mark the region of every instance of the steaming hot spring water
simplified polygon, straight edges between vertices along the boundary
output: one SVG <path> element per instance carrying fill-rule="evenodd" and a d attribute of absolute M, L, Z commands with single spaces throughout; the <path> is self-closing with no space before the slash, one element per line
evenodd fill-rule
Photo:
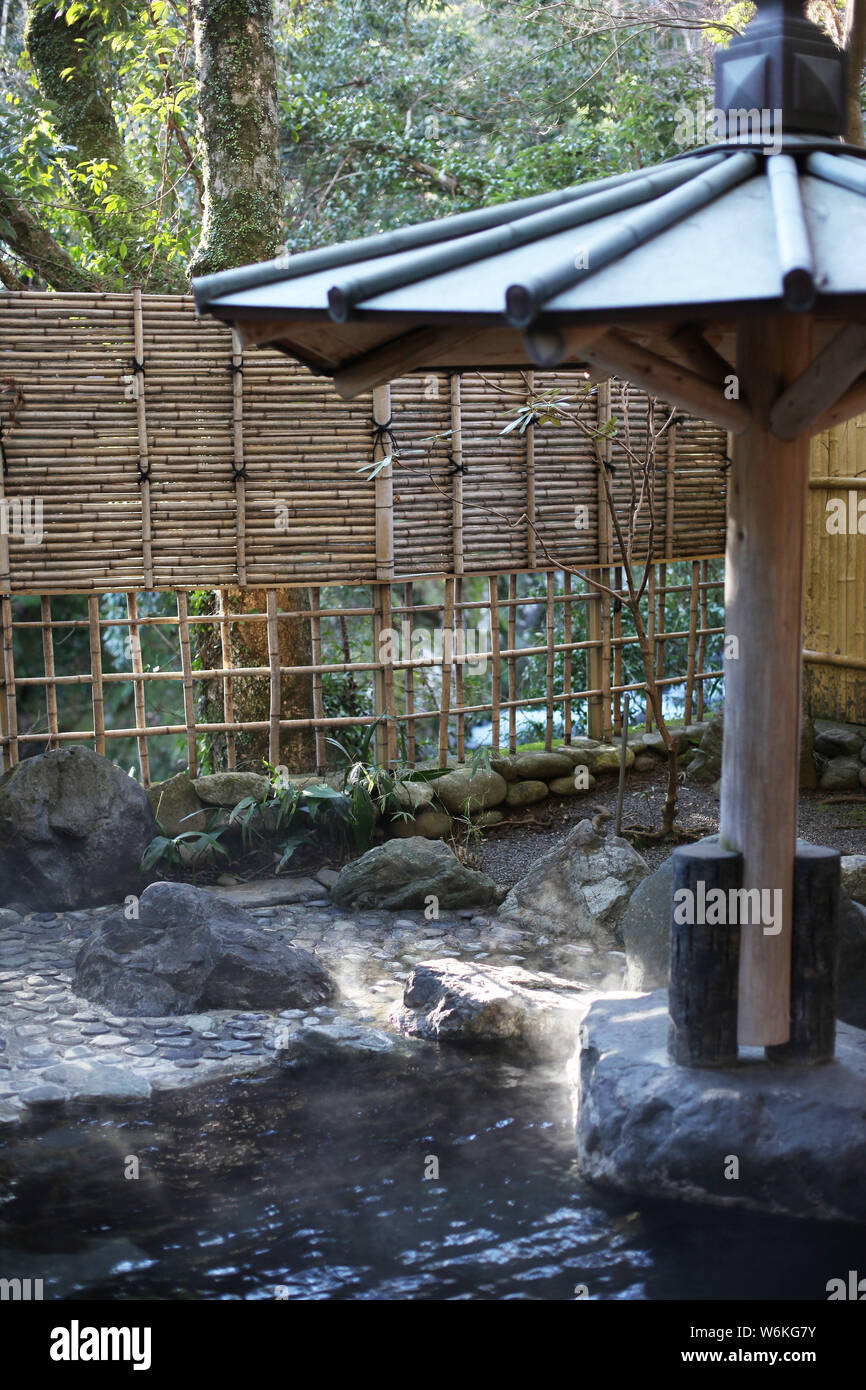
<path fill-rule="evenodd" d="M 0 1266 L 4 1272 L 44 1280 L 44 1298 L 127 1299 L 687 1299 L 824 1299 L 827 1280 L 856 1265 L 863 1246 L 855 1229 L 665 1204 L 636 1206 L 582 1185 L 574 1164 L 573 1094 L 562 1066 L 516 1067 L 501 1060 L 428 1044 L 412 1060 L 310 1065 L 266 1078 L 163 1095 L 145 1108 L 104 1109 L 12 1131 L 0 1152 Z"/>

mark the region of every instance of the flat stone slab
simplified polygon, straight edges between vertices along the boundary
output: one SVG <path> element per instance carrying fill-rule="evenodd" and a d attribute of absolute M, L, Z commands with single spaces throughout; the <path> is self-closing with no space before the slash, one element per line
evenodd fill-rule
<path fill-rule="evenodd" d="M 325 899 L 328 889 L 311 877 L 296 877 L 283 880 L 269 879 L 227 886 L 217 885 L 207 886 L 206 890 L 240 907 L 249 908 L 275 906 L 306 901 L 310 899 Z"/>
<path fill-rule="evenodd" d="M 580 1030 L 577 1137 L 578 1159 L 582 1175 L 591 1182 L 645 1197 L 663 1197 L 812 1219 L 866 1222 L 866 1033 L 843 1023 L 837 1026 L 837 1060 L 821 1067 L 783 1066 L 766 1063 L 762 1049 L 743 1049 L 741 1065 L 731 1070 L 695 1070 L 675 1066 L 667 1057 L 668 1018 L 666 990 L 644 995 L 622 995 L 594 1000 Z"/>

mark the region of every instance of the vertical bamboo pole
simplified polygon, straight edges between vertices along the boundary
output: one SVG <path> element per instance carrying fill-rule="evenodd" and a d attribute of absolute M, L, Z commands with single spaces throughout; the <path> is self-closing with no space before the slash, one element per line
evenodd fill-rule
<path fill-rule="evenodd" d="M 47 746 L 49 750 L 57 746 L 58 722 L 57 690 L 55 676 L 55 666 L 51 617 L 51 606 L 50 597 L 43 595 L 40 600 L 41 614 L 41 628 L 44 670 L 46 686 L 46 707 L 49 737 Z"/>
<path fill-rule="evenodd" d="M 12 602 L 10 596 L 4 593 L 0 599 L 0 615 L 2 615 L 3 641 L 3 674 L 4 682 L 3 719 L 3 733 L 8 742 L 5 751 L 8 755 L 4 758 L 5 766 L 11 768 L 19 762 L 19 753 L 17 733 L 17 706 L 14 663 Z"/>
<path fill-rule="evenodd" d="M 565 648 L 563 660 L 563 695 L 564 743 L 571 743 L 572 709 L 571 693 L 572 689 L 572 653 L 570 648 L 573 638 L 571 592 L 571 573 L 565 570 L 563 577 L 564 587 L 564 638 Z"/>
<path fill-rule="evenodd" d="M 656 567 L 653 563 L 650 568 L 647 590 L 647 632 L 650 654 L 649 660 L 651 669 L 654 669 L 656 654 L 655 627 L 656 609 L 655 584 Z M 648 733 L 652 728 L 652 709 L 647 692 L 645 696 L 645 728 Z"/>
<path fill-rule="evenodd" d="M 623 651 L 621 643 L 622 633 L 622 612 L 620 595 L 623 587 L 623 574 L 621 566 L 615 566 L 613 572 L 613 585 L 618 597 L 613 603 L 613 639 L 612 643 L 614 671 L 613 684 L 618 687 L 623 684 Z M 621 733 L 623 720 L 622 707 L 622 693 L 617 689 L 613 695 L 613 724 L 615 732 Z"/>
<path fill-rule="evenodd" d="M 89 634 L 92 700 L 95 746 L 97 754 L 105 755 L 105 734 L 103 680 L 99 601 L 98 595 L 91 595 L 88 600 Z"/>
<path fill-rule="evenodd" d="M 587 606 L 587 640 L 595 644 L 587 649 L 587 688 L 597 693 L 589 695 L 587 703 L 587 730 L 590 737 L 600 740 L 604 738 L 603 670 L 604 660 L 602 644 L 603 609 L 603 596 L 599 591 L 590 590 Z M 603 571 L 598 570 L 599 580 Z"/>
<path fill-rule="evenodd" d="M 180 650 L 183 679 L 183 692 L 189 771 L 190 778 L 195 778 L 198 774 L 194 694 L 188 612 L 188 594 L 180 589 L 177 593 L 177 604 Z"/>
<path fill-rule="evenodd" d="M 281 684 L 279 638 L 277 595 L 276 590 L 269 588 L 266 592 L 266 617 L 267 645 L 269 665 L 269 762 L 273 768 L 281 764 L 280 742 Z"/>
<path fill-rule="evenodd" d="M 611 665 L 611 600 L 609 594 L 601 593 L 601 630 L 602 650 L 601 655 L 602 721 L 602 739 L 610 740 L 612 732 Z M 611 568 L 601 570 L 601 582 L 610 588 L 611 582 Z"/>
<path fill-rule="evenodd" d="M 383 670 L 383 685 L 384 709 L 386 716 L 385 726 L 383 730 L 384 756 L 382 760 L 392 767 L 397 762 L 397 731 L 394 668 L 393 663 L 394 655 L 393 642 L 387 645 L 387 653 Z M 379 586 L 379 595 L 382 629 L 393 632 L 391 583 L 384 583 Z"/>
<path fill-rule="evenodd" d="M 526 450 L 526 501 L 527 523 L 527 565 L 530 570 L 535 569 L 537 561 L 536 554 L 536 539 L 534 527 L 536 519 L 535 472 L 535 423 L 530 423 L 525 430 Z M 534 393 L 534 372 L 530 371 L 525 374 L 530 401 Z"/>
<path fill-rule="evenodd" d="M 376 569 L 377 585 L 373 592 L 374 620 L 374 649 L 378 663 L 374 676 L 376 714 L 386 714 L 385 726 L 377 725 L 375 735 L 377 761 L 383 765 L 396 760 L 396 724 L 394 716 L 393 642 L 384 645 L 387 659 L 383 660 L 383 632 L 391 629 L 391 596 L 390 587 L 394 574 L 393 499 L 393 466 L 390 461 L 375 477 Z M 390 428 L 392 416 L 392 401 L 390 384 L 373 389 L 373 421 L 376 429 Z M 389 455 L 390 447 L 386 435 L 376 434 L 372 461 L 377 462 Z"/>
<path fill-rule="evenodd" d="M 663 679 L 665 651 L 666 598 L 667 592 L 667 564 L 663 563 L 659 565 L 659 582 L 657 591 L 658 611 L 658 617 L 656 631 L 656 656 L 655 673 L 657 681 Z"/>
<path fill-rule="evenodd" d="M 698 562 L 693 561 L 691 567 L 689 625 L 684 708 L 684 724 L 689 725 L 692 721 L 692 709 L 694 688 L 698 615 L 699 579 L 700 566 Z"/>
<path fill-rule="evenodd" d="M 409 766 L 414 768 L 416 756 L 416 727 L 414 717 L 414 669 L 410 666 L 405 669 L 405 685 L 407 741 L 407 755 Z M 414 587 L 411 581 L 404 584 L 404 602 L 406 610 L 404 629 L 404 636 L 408 636 L 408 650 L 404 652 L 404 659 L 412 660 L 412 637 L 414 618 Z"/>
<path fill-rule="evenodd" d="M 222 669 L 229 672 L 233 666 L 229 626 L 229 615 L 230 611 L 227 590 L 220 590 L 219 601 L 221 651 Z M 222 677 L 224 722 L 229 725 L 234 724 L 233 687 L 233 677 L 229 674 Z M 233 770 L 236 766 L 236 742 L 234 730 L 226 730 L 226 753 L 228 770 Z"/>
<path fill-rule="evenodd" d="M 706 629 L 708 625 L 707 587 L 708 575 L 708 561 L 704 560 L 701 563 L 700 614 L 700 623 L 701 633 L 698 646 L 697 667 L 697 719 L 700 723 L 704 717 L 704 704 L 705 696 L 703 672 L 705 672 L 707 640 Z"/>
<path fill-rule="evenodd" d="M 310 587 L 310 598 L 311 654 L 314 667 L 321 667 L 322 661 L 321 620 L 319 614 L 321 606 L 321 591 L 319 587 Z M 312 678 L 313 710 L 315 721 L 324 719 L 322 675 L 321 671 L 315 671 Z M 315 728 L 316 771 L 323 774 L 326 769 L 327 756 L 324 730 L 317 721 Z"/>
<path fill-rule="evenodd" d="M 150 780 L 149 752 L 146 731 L 146 711 L 144 682 L 141 678 L 143 674 L 143 666 L 140 629 L 138 620 L 137 595 L 132 592 L 126 594 L 129 640 L 130 662 L 133 674 L 133 688 L 135 719 L 137 734 L 136 740 L 142 785 L 149 788 Z"/>
<path fill-rule="evenodd" d="M 134 383 L 136 400 L 141 507 L 142 551 L 145 588 L 151 591 L 154 587 L 154 575 L 152 549 L 151 497 L 149 450 L 147 428 L 144 359 L 142 290 L 137 285 L 133 290 Z"/>
<path fill-rule="evenodd" d="M 727 638 L 737 638 L 739 657 L 727 663 L 722 778 L 720 843 L 743 854 L 743 888 L 782 891 L 782 911 L 777 933 L 769 935 L 760 923 L 741 925 L 738 1032 L 742 1044 L 775 1045 L 789 1041 L 790 1027 L 791 938 L 798 781 L 805 519 L 809 469 L 809 443 L 806 436 L 787 444 L 769 432 L 768 417 L 772 401 L 809 363 L 811 356 L 811 319 L 803 314 L 746 319 L 737 326 L 737 376 L 753 410 L 753 424 L 735 440 L 729 478 L 725 597 Z"/>
<path fill-rule="evenodd" d="M 546 641 L 546 659 L 545 682 L 546 711 L 545 747 L 549 752 L 552 748 L 553 738 L 555 647 L 554 573 L 548 570 L 546 574 L 546 621 L 545 625 Z"/>
<path fill-rule="evenodd" d="M 498 751 L 500 746 L 500 692 L 501 670 L 500 643 L 500 618 L 498 588 L 498 577 L 494 575 L 488 578 L 488 586 L 490 613 L 491 653 L 492 672 L 491 677 L 491 745 L 494 751 Z"/>
<path fill-rule="evenodd" d="M 386 662 L 383 653 L 390 648 L 391 644 L 385 640 L 382 604 L 382 585 L 377 583 L 371 586 L 373 650 L 375 665 L 373 673 L 374 691 L 374 711 L 377 718 L 387 713 L 387 704 L 385 686 L 385 676 Z M 376 762 L 380 765 L 385 765 L 388 757 L 388 741 L 387 732 L 383 727 L 381 722 L 375 725 L 374 738 L 376 753 Z"/>
<path fill-rule="evenodd" d="M 456 576 L 461 576 L 464 572 L 463 474 L 463 456 L 461 394 L 461 378 L 458 372 L 450 377 L 450 407 L 451 453 L 454 465 L 452 480 L 452 543 L 453 571 Z"/>
<path fill-rule="evenodd" d="M 511 573 L 508 577 L 507 648 L 509 654 L 507 658 L 507 673 L 509 712 L 509 752 L 513 754 L 517 747 L 516 726 L 516 658 L 514 654 L 516 642 L 516 616 L 517 576 Z"/>
<path fill-rule="evenodd" d="M 451 681 L 453 654 L 454 605 L 455 583 L 453 577 L 445 580 L 445 593 L 443 617 L 442 669 L 439 732 L 439 767 L 447 766 L 448 746 L 448 727 L 450 711 Z"/>
<path fill-rule="evenodd" d="M 454 660 L 454 671 L 455 698 L 457 710 L 457 760 L 462 763 L 465 758 L 465 715 L 461 712 L 464 705 L 464 686 L 465 666 L 463 661 Z M 460 656 L 459 645 L 463 643 L 463 655 L 465 655 L 466 634 L 463 622 L 463 582 L 461 578 L 455 578 L 455 633 L 459 633 L 460 637 L 456 643 L 457 649 L 456 655 Z"/>
<path fill-rule="evenodd" d="M 236 506 L 236 558 L 238 583 L 241 588 L 247 585 L 246 545 L 246 513 L 244 435 L 243 428 L 243 342 L 237 329 L 231 329 L 232 364 L 233 444 L 233 465 Z"/>
<path fill-rule="evenodd" d="M 665 538 L 665 559 L 669 560 L 675 553 L 675 478 L 677 431 L 676 420 L 670 426 L 667 433 L 666 472 L 666 515 Z"/>

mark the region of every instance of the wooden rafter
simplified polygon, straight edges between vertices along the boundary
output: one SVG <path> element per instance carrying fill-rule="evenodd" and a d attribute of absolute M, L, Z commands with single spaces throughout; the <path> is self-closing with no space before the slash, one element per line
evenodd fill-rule
<path fill-rule="evenodd" d="M 643 347 L 618 332 L 610 332 L 585 347 L 585 355 L 590 362 L 628 380 L 652 394 L 660 396 L 696 416 L 717 423 L 734 434 L 741 434 L 751 423 L 751 411 L 743 399 L 726 399 L 726 372 L 713 380 Z"/>
<path fill-rule="evenodd" d="M 857 379 L 866 368 L 866 325 L 851 323 L 841 329 L 812 360 L 807 368 L 777 399 L 771 411 L 770 420 L 772 432 L 781 439 L 792 440 L 804 433 L 813 433 L 839 423 L 863 408 L 863 392 L 856 389 Z M 837 413 L 845 409 L 854 384 L 854 409 L 844 414 Z"/>

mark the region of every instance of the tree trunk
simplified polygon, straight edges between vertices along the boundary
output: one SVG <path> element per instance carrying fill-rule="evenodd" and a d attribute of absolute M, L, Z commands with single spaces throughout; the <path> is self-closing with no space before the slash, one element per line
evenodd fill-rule
<path fill-rule="evenodd" d="M 863 127 L 861 101 L 861 87 L 864 64 L 866 60 L 866 3 L 862 0 L 849 0 L 846 8 L 844 37 L 845 49 L 848 59 L 848 78 L 846 140 L 852 144 L 863 146 L 866 142 Z"/>
<path fill-rule="evenodd" d="M 193 6 L 205 201 L 201 238 L 190 269 L 197 276 L 272 257 L 283 238 L 283 189 L 280 164 L 278 112 L 272 7 L 268 0 L 196 0 Z M 265 622 L 237 624 L 230 629 L 232 663 L 236 666 L 268 666 L 267 630 Z M 281 666 L 312 663 L 311 625 L 304 619 L 281 619 L 277 627 Z M 232 681 L 236 720 L 267 720 L 269 709 L 269 678 L 265 676 Z M 315 741 L 313 729 L 281 732 L 281 761 L 293 772 L 315 768 Z M 311 676 L 281 677 L 281 718 L 311 718 L 313 713 Z M 259 770 L 268 756 L 269 739 L 266 731 L 236 735 L 237 761 Z M 232 611 L 265 612 L 264 589 L 230 590 L 228 602 Z M 279 609 L 309 609 L 307 589 L 278 589 Z M 205 693 L 205 709 L 214 710 L 219 699 L 217 690 Z M 220 665 L 218 640 L 207 662 L 207 666 Z"/>
<path fill-rule="evenodd" d="M 88 215 L 94 241 L 104 251 L 113 255 L 119 243 L 126 243 L 129 255 L 124 263 L 125 277 L 134 282 L 146 282 L 154 289 L 170 292 L 181 289 L 177 274 L 154 257 L 154 247 L 142 232 L 141 209 L 150 205 L 150 195 L 128 166 L 122 137 L 113 113 L 110 91 L 104 79 L 102 43 L 108 31 L 108 22 L 95 12 L 70 25 L 53 4 L 30 4 L 25 36 L 28 53 L 36 73 L 41 94 L 52 106 L 52 118 L 63 140 L 74 149 L 79 163 L 106 163 L 113 168 L 108 175 L 108 192 L 119 200 L 118 210 L 108 215 L 100 198 Z"/>
<path fill-rule="evenodd" d="M 200 95 L 200 137 L 202 142 L 205 204 L 201 238 L 190 268 L 191 275 L 201 275 L 272 257 L 283 238 L 283 189 L 280 166 L 279 129 L 272 7 L 269 0 L 194 0 L 193 8 L 197 67 Z"/>

